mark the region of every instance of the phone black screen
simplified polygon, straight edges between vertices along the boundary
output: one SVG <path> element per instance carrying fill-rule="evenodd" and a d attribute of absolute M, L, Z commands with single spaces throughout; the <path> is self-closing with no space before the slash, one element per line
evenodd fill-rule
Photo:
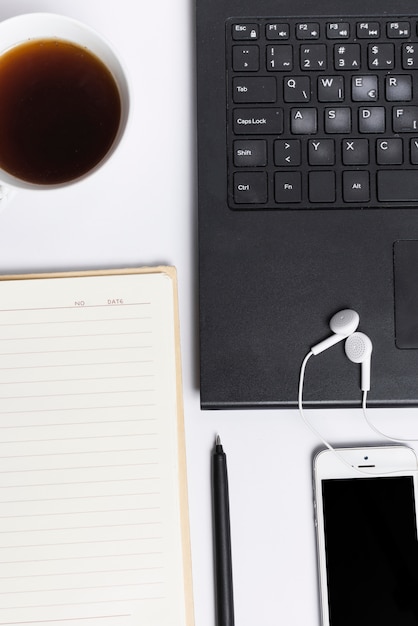
<path fill-rule="evenodd" d="M 331 479 L 322 482 L 330 626 L 418 626 L 418 552 L 413 481 L 411 477 L 375 477 L 354 479 Z"/>

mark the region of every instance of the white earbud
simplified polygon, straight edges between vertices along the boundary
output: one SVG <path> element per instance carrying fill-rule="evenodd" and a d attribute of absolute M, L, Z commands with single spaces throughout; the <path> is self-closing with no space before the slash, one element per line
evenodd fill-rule
<path fill-rule="evenodd" d="M 312 354 L 316 355 L 343 340 L 356 331 L 359 324 L 359 317 L 358 313 L 350 309 L 345 309 L 335 314 L 330 321 L 330 328 L 333 333 L 334 334 L 312 347 L 311 350 Z"/>
<path fill-rule="evenodd" d="M 370 379 L 372 344 L 370 338 L 362 332 L 355 332 L 348 337 L 345 343 L 345 351 L 347 356 L 352 362 L 361 364 L 361 389 L 364 391 L 370 391 Z"/>

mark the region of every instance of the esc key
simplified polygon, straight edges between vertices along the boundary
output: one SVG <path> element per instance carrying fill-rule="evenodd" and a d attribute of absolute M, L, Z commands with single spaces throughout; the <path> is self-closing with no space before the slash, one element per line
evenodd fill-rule
<path fill-rule="evenodd" d="M 258 24 L 244 23 L 233 24 L 232 29 L 232 35 L 234 40 L 254 40 L 258 39 L 259 35 L 259 29 Z"/>

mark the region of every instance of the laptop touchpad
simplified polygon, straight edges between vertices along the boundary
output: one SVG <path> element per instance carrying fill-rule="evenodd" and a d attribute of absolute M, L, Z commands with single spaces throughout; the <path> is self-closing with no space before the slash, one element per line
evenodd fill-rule
<path fill-rule="evenodd" d="M 394 243 L 394 265 L 395 299 L 395 321 L 396 343 L 397 347 L 403 349 L 418 349 L 418 240 L 401 240 Z"/>

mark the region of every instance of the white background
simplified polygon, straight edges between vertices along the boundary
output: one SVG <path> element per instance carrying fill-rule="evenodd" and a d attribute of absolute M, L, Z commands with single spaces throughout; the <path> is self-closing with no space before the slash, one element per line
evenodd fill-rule
<path fill-rule="evenodd" d="M 19 191 L 9 203 L 0 208 L 0 273 L 7 273 L 170 264 L 178 269 L 193 571 L 196 626 L 214 626 L 214 610 L 210 480 L 210 453 L 216 432 L 220 434 L 228 456 L 236 623 L 240 626 L 315 626 L 319 621 L 315 544 L 312 502 L 312 456 L 321 443 L 304 425 L 297 411 L 233 411 L 201 412 L 199 405 L 198 374 L 195 109 L 194 104 L 194 8 L 192 0 L 162 0 L 155 2 L 132 0 L 0 0 L 0 20 L 24 12 L 43 11 L 67 14 L 92 26 L 112 42 L 126 66 L 134 95 L 129 130 L 113 159 L 91 179 L 58 191 Z M 365 425 L 360 411 L 337 410 L 309 411 L 310 418 L 323 435 L 335 444 L 377 443 L 376 435 Z M 398 436 L 418 433 L 417 410 L 371 411 L 375 424 Z M 306 337 L 306 350 L 321 337 Z"/>

